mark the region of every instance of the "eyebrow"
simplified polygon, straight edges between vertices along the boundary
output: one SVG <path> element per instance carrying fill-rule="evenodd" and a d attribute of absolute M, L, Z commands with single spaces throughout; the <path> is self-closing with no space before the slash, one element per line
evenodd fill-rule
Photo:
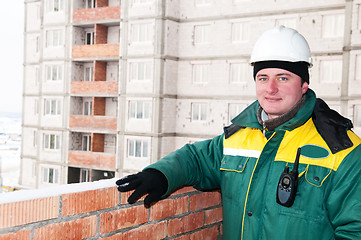
<path fill-rule="evenodd" d="M 277 76 L 277 77 L 286 75 L 287 76 L 291 76 L 291 74 L 287 73 L 280 73 L 275 75 Z M 257 77 L 255 78 L 262 77 L 267 77 L 270 75 L 266 74 L 260 74 L 255 76 Z"/>

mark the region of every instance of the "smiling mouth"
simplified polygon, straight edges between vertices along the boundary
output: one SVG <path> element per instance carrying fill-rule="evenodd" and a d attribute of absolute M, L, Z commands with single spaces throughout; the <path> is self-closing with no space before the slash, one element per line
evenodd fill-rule
<path fill-rule="evenodd" d="M 271 98 L 265 97 L 265 101 L 266 100 L 270 102 L 276 102 L 282 100 L 281 98 Z"/>

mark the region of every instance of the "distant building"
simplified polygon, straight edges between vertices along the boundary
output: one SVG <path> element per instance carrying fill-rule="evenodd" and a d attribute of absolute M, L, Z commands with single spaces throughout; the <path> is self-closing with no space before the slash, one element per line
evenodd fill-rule
<path fill-rule="evenodd" d="M 231 119 L 255 99 L 255 89 L 248 63 L 253 44 L 263 31 L 277 25 L 283 25 L 295 28 L 307 38 L 311 47 L 314 63 L 311 73 L 311 87 L 336 110 L 353 120 L 356 133 L 361 133 L 361 1 L 325 0 L 320 1 L 286 0 L 107 0 L 25 0 L 25 40 L 23 121 L 20 184 L 36 188 L 57 184 L 81 182 L 126 175 L 137 171 L 186 143 L 209 138 L 222 133 L 222 126 L 228 125 Z"/>

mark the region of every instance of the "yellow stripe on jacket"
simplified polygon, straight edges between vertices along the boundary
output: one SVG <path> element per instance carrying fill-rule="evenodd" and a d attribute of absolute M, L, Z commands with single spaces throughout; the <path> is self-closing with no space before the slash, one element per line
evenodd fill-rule
<path fill-rule="evenodd" d="M 361 143 L 361 139 L 351 131 L 348 131 L 348 135 L 353 143 L 353 146 L 349 148 L 333 154 L 326 143 L 317 131 L 317 130 L 311 118 L 305 124 L 291 131 L 286 131 L 283 139 L 280 145 L 276 156 L 275 161 L 282 161 L 290 163 L 293 163 L 295 159 L 295 154 L 300 146 L 301 150 L 300 164 L 320 166 L 336 171 L 344 158 L 356 147 Z M 224 155 L 251 157 L 258 158 L 267 142 L 267 140 L 260 129 L 248 128 L 243 128 L 227 139 L 224 139 Z"/>

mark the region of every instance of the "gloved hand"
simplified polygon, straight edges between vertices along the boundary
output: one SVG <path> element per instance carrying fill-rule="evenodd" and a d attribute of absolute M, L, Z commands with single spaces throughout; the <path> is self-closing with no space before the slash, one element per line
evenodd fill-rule
<path fill-rule="evenodd" d="M 136 174 L 126 176 L 116 181 L 116 185 L 118 185 L 118 191 L 125 192 L 136 189 L 135 190 L 128 199 L 128 202 L 131 204 L 135 203 L 138 199 L 142 197 L 143 195 L 148 194 L 144 200 L 144 206 L 148 208 L 150 207 L 152 203 L 159 201 L 162 196 L 164 195 L 168 188 L 168 182 L 164 174 L 157 170 L 153 169 L 147 169 L 147 170 L 140 172 Z"/>

